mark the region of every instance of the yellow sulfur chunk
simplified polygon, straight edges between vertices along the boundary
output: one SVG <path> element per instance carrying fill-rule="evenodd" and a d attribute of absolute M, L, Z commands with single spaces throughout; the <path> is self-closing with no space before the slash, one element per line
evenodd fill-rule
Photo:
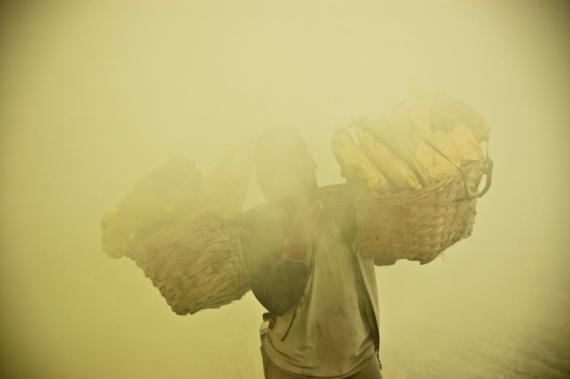
<path fill-rule="evenodd" d="M 357 128 L 355 130 L 359 140 L 361 149 L 364 154 L 381 174 L 386 178 L 395 189 L 399 191 L 406 190 L 418 190 L 422 187 L 416 176 L 405 162 L 398 158 L 385 146 L 381 142 L 376 142 L 372 136 L 362 129 Z"/>
<path fill-rule="evenodd" d="M 436 183 L 455 175 L 459 172 L 455 166 L 461 167 L 470 161 L 479 160 L 483 158 L 481 148 L 475 135 L 472 130 L 464 126 L 459 126 L 444 132 L 440 131 L 436 131 L 424 137 L 440 151 L 448 157 L 449 161 L 427 143 L 420 139 L 416 147 L 415 156 L 427 173 L 432 183 Z"/>
<path fill-rule="evenodd" d="M 419 161 L 427 175 L 426 175 L 429 179 L 430 184 L 434 184 L 457 174 L 458 170 L 430 146 L 421 139 L 416 146 L 415 156 L 418 162 Z"/>
<path fill-rule="evenodd" d="M 469 161 L 478 160 L 483 158 L 480 146 L 470 129 L 463 126 L 459 126 L 443 133 L 439 132 L 434 133 L 427 139 L 442 152 L 456 165 L 460 167 Z"/>
<path fill-rule="evenodd" d="M 386 179 L 374 166 L 363 153 L 351 137 L 346 130 L 339 130 L 334 135 L 332 141 L 332 147 L 334 156 L 340 164 L 342 169 L 342 174 L 349 182 L 361 184 L 371 189 L 376 189 L 385 192 L 392 192 L 395 190 Z"/>

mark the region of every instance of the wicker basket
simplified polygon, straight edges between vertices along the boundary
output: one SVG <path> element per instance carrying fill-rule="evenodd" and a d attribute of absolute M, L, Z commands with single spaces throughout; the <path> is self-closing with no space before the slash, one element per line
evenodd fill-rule
<path fill-rule="evenodd" d="M 355 240 L 355 250 L 364 257 L 387 260 L 404 259 L 418 261 L 422 264 L 431 262 L 443 251 L 458 241 L 471 235 L 475 218 L 477 199 L 487 192 L 491 183 L 492 162 L 488 155 L 484 160 L 472 162 L 462 167 L 458 175 L 442 182 L 416 191 L 406 191 L 401 193 L 388 195 L 363 189 L 354 185 L 357 229 L 357 236 Z M 479 194 L 477 191 L 483 175 L 487 175 L 485 188 Z"/>
<path fill-rule="evenodd" d="M 158 289 L 173 311 L 179 315 L 192 314 L 202 309 L 216 308 L 241 298 L 249 289 L 248 276 L 241 255 L 241 246 L 238 232 L 214 212 L 204 210 L 195 214 L 182 217 L 150 236 L 127 255 L 134 260 Z"/>

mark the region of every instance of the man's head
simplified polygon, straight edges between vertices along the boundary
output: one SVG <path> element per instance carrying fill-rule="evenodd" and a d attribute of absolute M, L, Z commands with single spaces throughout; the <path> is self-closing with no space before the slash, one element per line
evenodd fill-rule
<path fill-rule="evenodd" d="M 258 183 L 267 199 L 271 201 L 277 201 L 283 204 L 302 198 L 306 199 L 314 195 L 317 185 L 315 173 L 316 165 L 301 135 L 297 129 L 290 127 L 274 127 L 266 129 L 258 139 L 255 150 L 255 159 Z"/>

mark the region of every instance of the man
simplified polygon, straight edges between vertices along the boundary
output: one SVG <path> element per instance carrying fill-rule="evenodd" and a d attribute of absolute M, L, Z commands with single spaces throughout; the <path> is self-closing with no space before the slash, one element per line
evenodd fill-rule
<path fill-rule="evenodd" d="M 318 188 L 315 173 L 316 166 L 298 130 L 290 128 L 273 128 L 266 130 L 257 142 L 255 155 L 258 183 L 268 201 L 244 214 L 242 242 L 244 258 L 250 275 L 251 287 L 255 296 L 268 311 L 263 317 L 269 324 L 261 348 L 265 377 L 271 379 L 304 378 L 330 378 L 381 379 L 381 365 L 378 353 L 379 347 L 378 298 L 373 260 L 362 258 L 351 248 L 355 233 L 354 217 L 351 194 L 346 184 Z M 394 261 L 375 264 L 393 264 Z"/>

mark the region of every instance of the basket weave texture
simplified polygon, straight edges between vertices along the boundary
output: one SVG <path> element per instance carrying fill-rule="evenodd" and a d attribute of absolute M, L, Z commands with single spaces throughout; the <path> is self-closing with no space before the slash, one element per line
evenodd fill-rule
<path fill-rule="evenodd" d="M 173 311 L 179 315 L 192 314 L 202 309 L 217 308 L 240 298 L 249 290 L 248 276 L 241 254 L 241 245 L 239 236 L 236 230 L 215 213 L 205 210 L 198 213 L 182 217 L 152 235 L 128 254 L 144 272 L 165 299 Z"/>
<path fill-rule="evenodd" d="M 173 311 L 179 315 L 192 314 L 202 309 L 216 308 L 241 298 L 249 289 L 245 265 L 241 255 L 241 242 L 236 225 L 231 222 L 232 216 L 240 212 L 242 201 L 249 182 L 249 154 L 243 148 L 228 151 L 208 175 L 201 175 L 194 162 L 182 156 L 174 156 L 140 179 L 113 210 L 106 212 L 101 220 L 103 251 L 112 258 L 127 257 L 134 260 L 159 291 Z"/>
<path fill-rule="evenodd" d="M 462 173 L 436 184 L 414 191 L 406 191 L 396 194 L 388 194 L 370 190 L 360 186 L 354 186 L 357 229 L 357 235 L 355 241 L 355 251 L 367 258 L 386 258 L 414 260 L 424 264 L 432 261 L 443 251 L 458 241 L 471 235 L 476 214 L 477 196 L 476 191 L 485 170 L 485 161 L 474 161 L 464 166 Z"/>

